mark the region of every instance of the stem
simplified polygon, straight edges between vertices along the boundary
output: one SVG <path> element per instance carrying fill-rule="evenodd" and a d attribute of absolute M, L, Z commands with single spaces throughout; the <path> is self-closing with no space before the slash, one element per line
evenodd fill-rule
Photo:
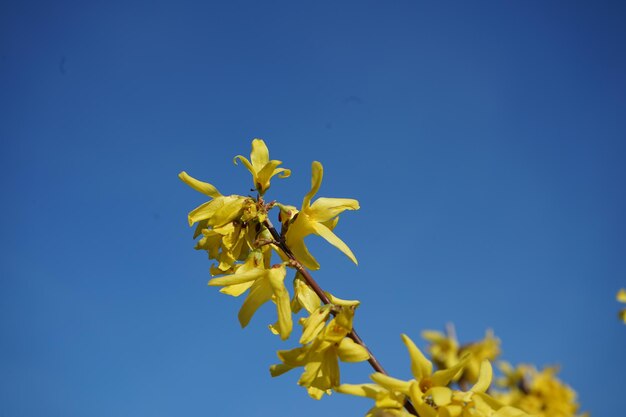
<path fill-rule="evenodd" d="M 286 244 L 284 240 L 274 227 L 268 218 L 263 223 L 276 241 L 276 245 L 281 249 L 290 260 L 291 265 L 298 270 L 303 277 L 308 286 L 312 289 L 324 304 L 330 304 L 330 300 L 319 285 L 310 274 L 295 257 L 292 251 Z M 348 336 L 356 343 L 365 348 L 369 354 L 368 362 L 374 370 L 385 375 L 389 375 L 382 366 L 371 351 L 366 345 L 357 333 L 354 327 Z M 404 405 L 407 411 L 415 416 L 419 416 L 409 399 L 407 398 Z"/>

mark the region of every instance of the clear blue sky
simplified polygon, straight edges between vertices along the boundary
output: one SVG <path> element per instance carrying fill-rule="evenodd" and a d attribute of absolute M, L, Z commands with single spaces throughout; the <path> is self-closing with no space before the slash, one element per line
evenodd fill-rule
<path fill-rule="evenodd" d="M 297 371 L 271 380 L 268 370 L 277 349 L 292 347 L 297 341 L 282 343 L 265 329 L 276 313 L 267 305 L 242 332 L 235 317 L 241 302 L 207 287 L 209 263 L 203 253 L 195 252 L 185 214 L 204 199 L 176 178 L 181 169 L 215 184 L 223 193 L 248 193 L 249 173 L 231 163 L 233 155 L 249 153 L 251 138 L 264 137 L 272 155 L 294 171 L 292 178 L 275 183 L 267 196 L 298 206 L 309 185 L 311 160 L 320 160 L 326 168 L 320 196 L 359 198 L 362 210 L 344 214 L 336 231 L 349 244 L 361 262 L 357 268 L 337 251 L 311 238 L 311 247 L 323 267 L 315 275 L 324 287 L 342 297 L 362 300 L 355 326 L 389 371 L 400 378 L 409 376 L 408 359 L 399 336 L 404 331 L 417 340 L 421 331 L 455 323 L 462 342 L 480 338 L 489 327 L 502 339 L 503 358 L 515 363 L 561 364 L 561 376 L 577 390 L 584 409 L 599 417 L 623 410 L 626 327 L 618 322 L 615 294 L 626 282 L 626 8 L 621 1 L 537 1 L 171 2 L 157 1 L 64 2 L 3 1 L 0 7 L 0 182 L 4 196 L 0 211 L 0 415 L 13 417 L 72 416 L 271 416 L 364 415 L 368 401 L 336 395 L 317 403 L 296 385 Z M 370 369 L 362 364 L 345 367 L 344 382 L 365 382 Z"/>

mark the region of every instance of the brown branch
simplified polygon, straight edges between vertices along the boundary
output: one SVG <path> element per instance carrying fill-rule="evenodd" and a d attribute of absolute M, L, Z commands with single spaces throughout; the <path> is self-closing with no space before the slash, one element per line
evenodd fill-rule
<path fill-rule="evenodd" d="M 312 289 L 324 304 L 331 304 L 329 299 L 319 285 L 309 273 L 296 258 L 292 251 L 287 245 L 283 237 L 277 231 L 272 224 L 270 220 L 266 218 L 263 224 L 269 231 L 276 242 L 276 244 L 285 254 L 290 259 L 290 263 L 303 277 L 308 286 Z M 348 336 L 356 343 L 360 345 L 368 351 L 369 357 L 368 361 L 374 370 L 382 374 L 389 375 L 387 373 L 371 351 L 366 345 L 353 328 Z M 404 406 L 409 413 L 419 417 L 419 416 L 413 405 L 407 397 Z"/>

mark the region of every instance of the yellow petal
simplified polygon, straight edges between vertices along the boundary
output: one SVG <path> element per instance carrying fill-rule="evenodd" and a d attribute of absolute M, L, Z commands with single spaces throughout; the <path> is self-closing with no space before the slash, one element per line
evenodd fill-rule
<path fill-rule="evenodd" d="M 198 223 L 194 232 L 193 239 L 195 239 L 201 234 L 202 234 L 203 229 L 206 229 L 208 224 L 207 225 L 208 221 L 206 220 L 205 220 L 198 222 Z"/>
<path fill-rule="evenodd" d="M 469 360 L 471 355 L 466 354 L 458 363 L 451 367 L 446 369 L 440 370 L 436 372 L 432 375 L 431 380 L 434 386 L 445 386 L 449 384 L 455 377 L 465 366 Z"/>
<path fill-rule="evenodd" d="M 427 397 L 429 394 L 432 398 L 434 403 L 439 407 L 448 405 L 452 400 L 452 390 L 446 387 L 433 387 L 426 392 Z"/>
<path fill-rule="evenodd" d="M 348 246 L 338 237 L 329 229 L 325 226 L 319 223 L 312 223 L 316 233 L 317 234 L 325 239 L 330 243 L 341 251 L 356 264 L 358 265 L 356 258 Z"/>
<path fill-rule="evenodd" d="M 513 407 L 507 406 L 505 406 L 496 411 L 492 416 L 493 417 L 526 417 L 526 416 L 530 417 L 528 414 L 523 411 Z"/>
<path fill-rule="evenodd" d="M 443 341 L 446 340 L 446 337 L 442 332 L 433 330 L 425 330 L 421 332 L 421 337 L 426 340 L 432 343 L 438 343 Z"/>
<path fill-rule="evenodd" d="M 291 170 L 289 169 L 282 168 L 278 168 L 274 170 L 271 176 L 279 175 L 279 178 L 286 178 L 290 176 L 291 174 Z"/>
<path fill-rule="evenodd" d="M 354 199 L 336 198 L 330 198 L 320 197 L 310 206 L 307 212 L 313 221 L 322 222 L 328 221 L 336 217 L 345 210 L 358 210 L 360 207 L 358 201 Z"/>
<path fill-rule="evenodd" d="M 469 391 L 476 392 L 486 392 L 490 385 L 492 380 L 493 373 L 491 363 L 487 360 L 483 360 L 480 366 L 479 376 L 477 381 L 474 386 Z"/>
<path fill-rule="evenodd" d="M 369 376 L 374 382 L 383 387 L 389 390 L 394 391 L 398 391 L 408 395 L 411 382 L 405 381 L 377 372 Z"/>
<path fill-rule="evenodd" d="M 350 307 L 353 306 L 355 307 L 360 305 L 360 301 L 358 300 L 347 300 L 341 299 L 335 296 L 328 292 L 325 292 L 330 301 L 333 305 Z"/>
<path fill-rule="evenodd" d="M 417 381 L 430 376 L 432 372 L 432 363 L 426 358 L 418 347 L 414 343 L 406 334 L 402 334 L 401 336 L 404 343 L 408 349 L 411 360 L 411 370 L 414 377 Z"/>
<path fill-rule="evenodd" d="M 292 369 L 293 369 L 293 367 L 285 364 L 276 364 L 271 366 L 270 367 L 270 373 L 272 377 L 280 376 L 281 375 L 287 372 Z"/>
<path fill-rule="evenodd" d="M 244 293 L 246 291 L 254 284 L 253 280 L 248 282 L 238 284 L 230 285 L 224 287 L 219 290 L 221 293 L 237 297 Z"/>
<path fill-rule="evenodd" d="M 259 307 L 271 299 L 272 295 L 272 289 L 267 280 L 261 279 L 263 280 L 257 280 L 250 289 L 250 292 L 246 298 L 238 314 L 239 321 L 242 327 L 246 327 L 254 314 Z"/>
<path fill-rule="evenodd" d="M 489 395 L 483 392 L 475 392 L 472 397 L 475 402 L 477 398 L 478 398 L 488 406 L 494 410 L 500 409 L 503 405 L 503 404 Z"/>
<path fill-rule="evenodd" d="M 219 227 L 236 219 L 241 216 L 246 198 L 241 196 L 229 196 L 227 197 L 222 197 L 223 205 L 214 212 L 212 216 L 208 220 L 208 224 L 215 227 Z"/>
<path fill-rule="evenodd" d="M 293 253 L 296 259 L 306 268 L 312 270 L 318 270 L 320 267 L 319 263 L 316 260 L 310 253 L 303 240 L 293 239 L 291 243 L 287 243 L 287 244 Z"/>
<path fill-rule="evenodd" d="M 454 405 L 449 405 L 445 407 L 440 408 L 439 411 L 440 417 L 457 417 L 461 416 L 463 411 L 463 407 L 460 405 L 452 404 Z"/>
<path fill-rule="evenodd" d="M 253 281 L 260 278 L 265 274 L 265 270 L 256 268 L 255 269 L 222 277 L 214 278 L 209 281 L 208 286 L 223 286 L 230 285 L 239 284 L 244 282 Z"/>
<path fill-rule="evenodd" d="M 298 384 L 302 386 L 310 386 L 317 377 L 320 370 L 322 366 L 322 360 L 317 360 L 315 361 L 311 361 L 307 363 L 304 367 L 304 371 L 299 380 Z"/>
<path fill-rule="evenodd" d="M 340 217 L 336 217 L 334 218 L 323 222 L 319 222 L 328 228 L 329 230 L 333 231 L 337 224 L 338 224 L 339 218 Z"/>
<path fill-rule="evenodd" d="M 292 312 L 297 313 L 301 307 L 304 307 L 306 311 L 310 314 L 319 308 L 321 304 L 321 300 L 313 290 L 307 285 L 299 272 L 297 272 L 294 281 L 294 299 L 292 302 Z"/>
<path fill-rule="evenodd" d="M 378 394 L 385 391 L 383 388 L 375 384 L 341 384 L 335 388 L 335 391 L 345 394 L 371 398 L 375 400 Z"/>
<path fill-rule="evenodd" d="M 318 191 L 320 187 L 322 181 L 323 175 L 323 168 L 321 163 L 315 160 L 312 164 L 312 173 L 311 188 L 309 192 L 305 196 L 303 200 L 302 207 L 304 209 L 310 207 L 310 202 L 313 197 Z"/>
<path fill-rule="evenodd" d="M 329 390 L 323 390 L 313 386 L 307 388 L 307 392 L 311 398 L 315 399 L 316 400 L 320 400 L 323 396 L 325 393 L 330 394 Z"/>
<path fill-rule="evenodd" d="M 425 405 L 423 397 L 424 393 L 421 390 L 419 382 L 414 380 L 410 382 L 409 391 L 409 395 L 411 400 L 413 404 L 418 410 L 419 416 L 424 416 L 418 407 Z"/>
<path fill-rule="evenodd" d="M 325 341 L 333 343 L 338 343 L 351 332 L 354 313 L 354 309 L 347 307 L 340 307 L 341 309 L 339 313 L 330 321 L 324 330 L 323 335 L 319 336 Z"/>
<path fill-rule="evenodd" d="M 241 155 L 238 155 L 233 158 L 233 162 L 236 166 L 237 164 L 237 160 L 239 159 L 253 176 L 256 180 L 256 175 L 257 173 L 255 169 L 248 159 Z"/>
<path fill-rule="evenodd" d="M 221 196 L 220 192 L 212 185 L 208 183 L 200 181 L 194 178 L 189 175 L 184 171 L 179 174 L 179 178 L 188 185 L 197 191 L 214 198 Z"/>
<path fill-rule="evenodd" d="M 309 347 L 300 347 L 289 350 L 281 350 L 277 352 L 277 355 L 282 362 L 289 366 L 296 367 L 305 365 L 309 356 Z"/>
<path fill-rule="evenodd" d="M 257 173 L 256 179 L 257 183 L 256 185 L 257 189 L 260 188 L 264 191 L 268 189 L 270 185 L 270 180 L 276 167 L 282 163 L 281 161 L 272 160 L 263 167 Z"/>
<path fill-rule="evenodd" d="M 284 280 L 286 273 L 286 269 L 284 265 L 279 266 L 281 267 L 269 269 L 268 277 L 272 292 L 275 297 L 275 301 L 277 306 L 278 324 L 278 330 L 282 340 L 286 340 L 290 335 L 292 328 L 292 320 L 289 294 L 284 285 Z"/>
<path fill-rule="evenodd" d="M 368 350 L 364 347 L 354 342 L 351 338 L 345 337 L 340 343 L 337 349 L 338 356 L 341 361 L 346 362 L 359 362 L 363 361 L 368 360 L 370 356 Z"/>
<path fill-rule="evenodd" d="M 422 401 L 422 402 L 418 403 L 414 403 L 414 407 L 415 407 L 420 417 L 436 417 L 438 416 L 438 412 L 434 408 Z"/>
<path fill-rule="evenodd" d="M 617 301 L 624 303 L 626 303 L 626 289 L 623 288 L 619 290 L 616 297 Z"/>
<path fill-rule="evenodd" d="M 188 214 L 188 222 L 190 226 L 197 222 L 202 221 L 206 221 L 208 225 L 208 220 L 214 213 L 218 209 L 223 206 L 223 197 L 219 197 L 215 199 L 208 202 L 204 203 L 193 210 Z"/>
<path fill-rule="evenodd" d="M 257 173 L 269 162 L 269 151 L 265 143 L 262 139 L 253 139 L 252 144 L 252 148 L 250 156 L 252 165 Z"/>
<path fill-rule="evenodd" d="M 323 328 L 330 314 L 330 306 L 322 306 L 315 311 L 307 318 L 303 322 L 303 332 L 301 337 L 298 343 L 306 344 L 312 341 L 319 333 Z"/>
<path fill-rule="evenodd" d="M 329 349 L 323 353 L 322 372 L 322 383 L 318 385 L 317 384 L 318 388 L 326 390 L 338 386 L 340 383 L 340 370 L 338 362 L 338 358 L 336 354 L 335 349 Z M 328 382 L 325 381 L 327 378 Z"/>

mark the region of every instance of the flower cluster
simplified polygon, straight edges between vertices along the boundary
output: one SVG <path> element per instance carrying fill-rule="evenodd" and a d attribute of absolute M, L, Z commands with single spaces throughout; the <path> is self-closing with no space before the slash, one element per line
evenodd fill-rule
<path fill-rule="evenodd" d="M 519 409 L 498 401 L 488 393 L 492 379 L 492 367 L 488 359 L 480 360 L 475 382 L 470 388 L 464 389 L 455 382 L 473 368 L 478 356 L 471 351 L 465 352 L 452 366 L 443 366 L 435 372 L 432 363 L 407 335 L 402 335 L 402 339 L 407 348 L 410 357 L 413 379 L 406 381 L 378 373 L 372 374 L 370 377 L 374 384 L 362 384 L 358 385 L 344 384 L 337 388 L 337 392 L 372 398 L 375 402 L 375 406 L 367 412 L 366 417 L 372 417 L 381 415 L 400 416 L 408 415 L 404 409 L 409 400 L 419 416 L 426 417 L 520 417 L 529 415 Z"/>
<path fill-rule="evenodd" d="M 506 390 L 493 393 L 494 397 L 503 403 L 517 407 L 537 417 L 565 417 L 586 416 L 587 414 L 577 414 L 579 410 L 575 391 L 556 377 L 558 371 L 556 367 L 548 367 L 540 371 L 531 365 L 520 365 L 514 368 L 508 362 L 502 362 L 499 367 L 505 376 L 496 382 Z"/>
<path fill-rule="evenodd" d="M 493 369 L 491 364 L 500 354 L 500 341 L 488 330 L 484 339 L 460 346 L 452 326 L 446 332 L 426 331 L 421 334 L 430 344 L 427 348 L 431 361 L 407 335 L 401 337 L 408 350 L 413 378 L 407 381 L 389 376 L 360 339 L 353 327 L 355 312 L 360 303 L 355 300 L 344 300 L 322 290 L 308 271 L 320 269 L 320 265 L 304 243 L 309 235 L 320 236 L 343 253 L 356 264 L 356 257 L 344 241 L 334 233 L 341 212 L 360 209 L 357 199 L 316 197 L 323 179 L 323 168 L 320 162 L 312 162 L 311 189 L 305 194 L 300 208 L 275 201 L 266 202 L 264 198 L 273 177 L 288 178 L 292 172 L 280 167 L 282 161 L 270 160 L 268 148 L 262 139 L 253 139 L 250 159 L 237 154 L 234 164 L 241 162 L 251 173 L 256 196 L 223 195 L 211 184 L 200 181 L 183 172 L 178 175 L 187 185 L 209 197 L 208 201 L 191 211 L 188 216 L 189 226 L 196 225 L 194 239 L 199 238 L 195 249 L 205 251 L 212 262 L 209 286 L 220 286 L 220 292 L 235 297 L 246 294 L 238 315 L 241 326 L 246 327 L 258 309 L 270 300 L 276 307 L 276 321 L 268 325 L 270 331 L 285 340 L 291 336 L 295 314 L 302 329 L 298 346 L 277 352 L 280 363 L 270 366 L 271 376 L 277 376 L 302 367 L 298 384 L 304 387 L 312 398 L 319 399 L 333 391 L 373 399 L 375 405 L 366 413 L 368 417 L 398 416 L 443 417 L 523 417 L 531 414 L 540 417 L 574 417 L 578 409 L 575 392 L 556 378 L 553 367 L 540 371 L 525 365 L 515 368 L 505 363 L 500 366 L 505 377 L 498 379 L 499 391 L 492 390 Z M 372 384 L 342 384 L 340 378 L 340 362 L 359 362 L 368 360 L 376 372 L 370 376 Z M 279 232 L 271 224 L 269 212 L 278 208 Z M 292 293 L 284 283 L 290 270 L 294 274 Z M 618 294 L 618 300 L 626 301 L 626 290 Z"/>
<path fill-rule="evenodd" d="M 323 294 L 324 303 L 306 281 L 304 274 L 308 275 L 305 269 L 319 269 L 319 265 L 304 243 L 305 238 L 312 234 L 321 236 L 356 263 L 356 258 L 350 249 L 333 231 L 342 212 L 359 208 L 358 200 L 339 198 L 319 198 L 311 202 L 320 188 L 323 176 L 322 163 L 313 162 L 311 188 L 304 198 L 300 209 L 276 202 L 265 203 L 263 196 L 270 187 L 270 179 L 276 175 L 283 179 L 290 175 L 290 170 L 278 167 L 282 161 L 269 160 L 269 150 L 262 139 L 253 139 L 250 160 L 238 154 L 233 162 L 241 161 L 252 174 L 254 187 L 258 193 L 256 198 L 237 195 L 224 196 L 213 185 L 198 180 L 183 172 L 179 176 L 181 180 L 196 190 L 208 196 L 210 200 L 190 212 L 188 218 L 190 226 L 197 224 L 194 238 L 201 236 L 195 248 L 206 251 L 209 258 L 217 262 L 211 266 L 210 273 L 214 276 L 208 285 L 221 287 L 220 292 L 236 297 L 248 292 L 238 315 L 241 326 L 246 328 L 257 310 L 270 300 L 276 305 L 277 321 L 269 326 L 270 330 L 284 340 L 290 337 L 293 326 L 292 315 L 303 310 L 309 314 L 299 320 L 302 327 L 301 346 L 290 350 L 279 351 L 278 356 L 282 363 L 271 367 L 271 374 L 275 377 L 298 366 L 305 369 L 298 383 L 306 387 L 311 396 L 318 399 L 340 383 L 338 361 L 351 362 L 366 361 L 370 356 L 368 350 L 352 338 L 352 323 L 358 301 L 342 300 L 327 293 Z M 267 213 L 275 207 L 280 208 L 281 233 L 277 237 Z M 289 268 L 296 270 L 292 299 L 284 282 Z M 282 262 L 272 265 L 272 254 L 277 255 Z"/>
<path fill-rule="evenodd" d="M 576 399 L 576 393 L 569 387 L 556 378 L 556 368 L 552 367 L 539 371 L 534 367 L 529 365 L 521 365 L 515 368 L 506 362 L 500 362 L 499 367 L 504 375 L 496 381 L 501 390 L 490 390 L 493 399 L 504 405 L 515 407 L 537 417 L 576 417 L 579 407 Z M 500 354 L 500 341 L 494 335 L 492 331 L 487 331 L 485 338 L 479 341 L 459 346 L 453 327 L 449 327 L 446 333 L 435 331 L 426 331 L 421 334 L 430 344 L 428 349 L 439 368 L 448 368 L 460 362 L 458 357 L 466 357 L 467 362 L 462 371 L 457 374 L 455 379 L 459 386 L 465 386 L 470 383 L 478 383 L 482 368 L 475 374 L 475 369 L 484 361 L 496 361 Z"/>

